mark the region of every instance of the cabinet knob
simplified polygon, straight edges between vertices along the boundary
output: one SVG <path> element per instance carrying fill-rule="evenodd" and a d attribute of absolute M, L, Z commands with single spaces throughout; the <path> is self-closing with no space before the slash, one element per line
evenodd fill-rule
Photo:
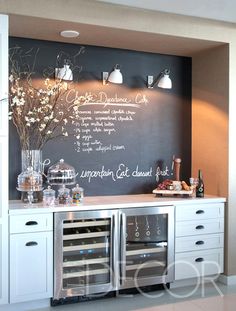
<path fill-rule="evenodd" d="M 204 214 L 206 212 L 203 210 L 198 210 L 197 209 L 196 214 Z"/>
<path fill-rule="evenodd" d="M 203 245 L 204 243 L 204 241 L 200 240 L 198 241 L 196 241 L 195 244 L 198 245 Z"/>
<path fill-rule="evenodd" d="M 29 221 L 25 223 L 25 225 L 30 226 L 34 225 L 38 225 L 38 222 L 36 221 Z"/>
<path fill-rule="evenodd" d="M 203 225 L 200 225 L 196 226 L 197 231 L 198 230 L 200 230 L 204 229 L 204 226 Z"/>
<path fill-rule="evenodd" d="M 198 258 L 197 259 L 196 257 L 195 262 L 203 262 L 204 260 L 204 258 L 200 257 Z"/>
<path fill-rule="evenodd" d="M 28 242 L 24 245 L 27 246 L 34 246 L 38 245 L 38 243 L 34 241 L 29 241 L 31 242 Z"/>

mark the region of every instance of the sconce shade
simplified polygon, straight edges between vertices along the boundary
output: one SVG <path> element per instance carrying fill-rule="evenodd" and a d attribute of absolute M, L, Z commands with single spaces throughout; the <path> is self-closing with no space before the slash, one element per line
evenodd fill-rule
<path fill-rule="evenodd" d="M 172 87 L 172 82 L 169 76 L 169 74 L 164 74 L 164 75 L 159 81 L 157 85 L 158 85 L 158 87 L 166 89 L 171 89 Z"/>
<path fill-rule="evenodd" d="M 109 74 L 108 81 L 112 83 L 118 84 L 122 84 L 123 82 L 123 76 L 121 72 L 120 71 L 119 65 L 117 64 L 114 68 L 114 70 Z"/>
<path fill-rule="evenodd" d="M 62 80 L 72 81 L 73 79 L 73 75 L 72 71 L 69 66 L 70 65 L 65 64 L 62 68 L 55 68 L 55 77 Z"/>
<path fill-rule="evenodd" d="M 147 79 L 147 87 L 149 88 L 153 88 L 156 84 L 159 88 L 170 89 L 172 88 L 172 82 L 169 76 L 170 71 L 171 70 L 167 69 L 162 70 L 156 78 L 155 80 L 153 76 L 148 76 Z"/>

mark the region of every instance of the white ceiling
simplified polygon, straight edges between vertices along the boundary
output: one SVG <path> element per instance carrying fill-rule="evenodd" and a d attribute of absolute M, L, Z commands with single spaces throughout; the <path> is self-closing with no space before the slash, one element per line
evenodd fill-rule
<path fill-rule="evenodd" d="M 216 20 L 236 23 L 236 0 L 95 0 L 97 1 L 128 6 L 133 7 L 139 8 L 159 11 L 178 14 L 206 18 Z"/>

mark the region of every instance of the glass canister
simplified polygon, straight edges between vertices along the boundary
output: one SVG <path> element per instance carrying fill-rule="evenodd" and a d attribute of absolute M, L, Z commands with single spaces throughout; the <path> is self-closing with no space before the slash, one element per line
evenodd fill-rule
<path fill-rule="evenodd" d="M 58 203 L 60 204 L 64 204 L 66 205 L 70 203 L 70 189 L 65 187 L 65 185 L 62 185 L 58 190 Z"/>
<path fill-rule="evenodd" d="M 44 205 L 49 206 L 53 206 L 55 203 L 55 192 L 49 185 L 48 188 L 43 191 L 43 201 Z"/>
<path fill-rule="evenodd" d="M 78 204 L 82 203 L 84 195 L 84 190 L 83 188 L 78 185 L 80 184 L 76 184 L 76 185 L 72 190 L 72 201 L 74 204 Z"/>
<path fill-rule="evenodd" d="M 42 176 L 40 173 L 33 170 L 33 167 L 28 167 L 25 172 L 24 170 L 18 177 L 18 188 L 16 188 L 20 191 L 41 191 L 42 189 Z"/>

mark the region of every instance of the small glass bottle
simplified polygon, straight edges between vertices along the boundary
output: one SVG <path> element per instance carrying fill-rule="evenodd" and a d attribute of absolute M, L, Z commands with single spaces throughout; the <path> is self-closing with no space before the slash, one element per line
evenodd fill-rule
<path fill-rule="evenodd" d="M 78 204 L 82 203 L 84 195 L 84 189 L 81 187 L 79 187 L 79 184 L 76 184 L 76 188 L 75 186 L 72 190 L 72 201 L 74 204 Z"/>
<path fill-rule="evenodd" d="M 58 203 L 61 204 L 65 204 L 65 205 L 70 203 L 70 189 L 65 187 L 65 185 L 62 185 L 62 187 L 58 189 Z"/>
<path fill-rule="evenodd" d="M 55 192 L 52 188 L 51 190 L 51 186 L 47 186 L 49 187 L 43 191 L 43 201 L 44 205 L 49 206 L 51 206 L 55 204 Z"/>
<path fill-rule="evenodd" d="M 198 175 L 198 183 L 196 189 L 196 197 L 204 197 L 204 184 L 202 174 L 202 172 L 199 168 Z"/>

